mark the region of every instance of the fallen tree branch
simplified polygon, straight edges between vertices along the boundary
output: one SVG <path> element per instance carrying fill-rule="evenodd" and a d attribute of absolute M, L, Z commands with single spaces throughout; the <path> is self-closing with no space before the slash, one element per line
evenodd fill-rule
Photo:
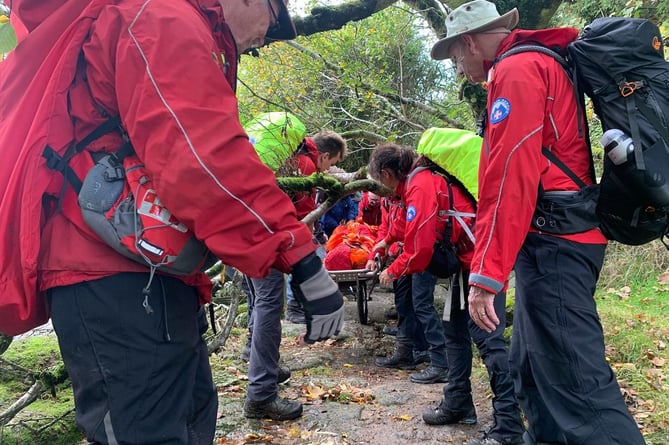
<path fill-rule="evenodd" d="M 52 420 L 52 421 L 41 427 L 37 430 L 38 433 L 42 432 L 46 430 L 67 416 L 75 411 L 75 408 L 71 408 L 71 409 L 67 411 L 61 415 Z"/>
<path fill-rule="evenodd" d="M 27 375 L 33 375 L 33 371 L 1 357 L 0 358 L 0 363 L 4 364 L 10 367 L 15 369 L 15 370 Z"/>
<path fill-rule="evenodd" d="M 4 426 L 10 421 L 23 409 L 38 399 L 45 389 L 44 385 L 38 380 L 33 383 L 30 389 L 6 410 L 0 414 L 0 427 Z"/>
<path fill-rule="evenodd" d="M 317 208 L 305 216 L 302 220 L 305 224 L 309 225 L 314 223 L 343 197 L 359 191 L 369 191 L 380 196 L 387 196 L 392 195 L 393 192 L 389 189 L 376 181 L 369 179 L 363 179 L 361 180 L 355 180 L 344 185 L 342 192 L 338 194 L 332 194 L 328 192 L 328 199 L 317 207 Z"/>
<path fill-rule="evenodd" d="M 228 310 L 226 322 L 223 328 L 212 341 L 208 343 L 207 347 L 209 355 L 221 349 L 225 345 L 235 321 L 237 314 L 237 310 L 239 303 L 239 292 L 233 292 Z"/>

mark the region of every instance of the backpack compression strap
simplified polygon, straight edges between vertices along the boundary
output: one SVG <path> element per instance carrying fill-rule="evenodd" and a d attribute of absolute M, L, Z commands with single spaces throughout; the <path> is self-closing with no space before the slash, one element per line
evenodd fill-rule
<path fill-rule="evenodd" d="M 632 94 L 623 95 L 621 87 L 619 89 L 625 100 L 630 126 L 630 131 L 635 147 L 642 147 L 637 116 L 637 109 L 650 123 L 660 134 L 665 141 L 665 145 L 669 145 L 669 129 L 663 119 L 660 119 L 661 111 L 654 110 L 642 99 L 638 99 L 638 94 L 633 94 L 635 89 L 632 90 Z M 642 154 L 643 150 L 634 150 L 634 158 L 638 170 L 646 170 L 644 158 Z M 641 89 L 647 84 L 642 80 L 634 83 Z M 651 97 L 650 102 L 657 107 L 655 100 Z"/>
<path fill-rule="evenodd" d="M 596 179 L 593 156 L 589 136 L 589 128 L 583 112 L 585 108 L 584 96 L 578 85 L 578 77 L 576 72 L 565 58 L 554 50 L 540 45 L 520 45 L 512 48 L 499 56 L 494 62 L 494 64 L 509 56 L 525 52 L 539 52 L 551 57 L 562 66 L 572 83 L 574 91 L 576 102 L 579 137 L 584 137 L 590 156 L 590 173 L 593 183 L 596 183 Z M 586 186 L 574 172 L 570 169 L 546 147 L 542 147 L 542 154 L 552 162 L 581 188 Z M 583 132 L 582 122 L 585 126 L 585 136 Z M 540 183 L 540 193 L 544 190 Z"/>
<path fill-rule="evenodd" d="M 516 54 L 528 52 L 538 52 L 547 55 L 551 57 L 562 66 L 574 87 L 574 91 L 577 105 L 577 120 L 579 137 L 583 137 L 585 133 L 581 122 L 585 122 L 586 127 L 585 131 L 586 135 L 589 133 L 583 111 L 585 107 L 583 96 L 578 85 L 578 78 L 575 71 L 566 59 L 562 55 L 555 51 L 542 45 L 534 44 L 528 44 L 526 45 L 520 45 L 513 47 L 496 58 L 493 65 L 498 63 L 505 58 Z M 589 138 L 585 137 L 589 147 Z"/>
<path fill-rule="evenodd" d="M 406 180 L 406 188 L 411 180 L 418 172 L 425 170 L 429 170 L 433 173 L 438 175 L 444 179 L 448 187 L 449 199 L 449 209 L 445 212 L 448 217 L 446 224 L 446 228 L 444 236 L 444 241 L 450 241 L 452 234 L 452 217 L 460 224 L 470 240 L 474 243 L 475 239 L 474 234 L 465 222 L 463 218 L 475 218 L 477 214 L 473 213 L 461 212 L 454 209 L 453 204 L 453 198 L 451 180 L 448 176 L 438 171 L 434 171 L 425 166 L 421 166 L 414 169 L 409 175 Z M 461 184 L 460 189 L 467 190 Z"/>
<path fill-rule="evenodd" d="M 82 181 L 76 174 L 69 164 L 71 159 L 82 151 L 92 142 L 98 139 L 104 135 L 116 131 L 120 131 L 124 136 L 119 116 L 108 119 L 100 125 L 79 142 L 70 144 L 63 156 L 60 156 L 51 146 L 47 145 L 43 151 L 42 155 L 46 160 L 47 167 L 52 170 L 60 172 L 66 180 L 63 185 L 63 189 L 61 195 L 61 200 L 65 190 L 64 187 L 69 183 L 78 195 L 82 185 Z M 115 158 L 120 161 L 134 152 L 132 146 L 125 136 L 126 141 L 114 154 Z"/>

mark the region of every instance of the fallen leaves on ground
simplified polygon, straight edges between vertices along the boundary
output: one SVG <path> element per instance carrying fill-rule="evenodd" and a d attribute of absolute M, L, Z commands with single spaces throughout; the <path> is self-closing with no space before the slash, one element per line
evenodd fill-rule
<path fill-rule="evenodd" d="M 658 276 L 658 284 L 663 285 L 665 285 L 669 286 L 669 272 L 665 272 Z"/>
<path fill-rule="evenodd" d="M 391 418 L 391 420 L 398 421 L 408 421 L 412 419 L 412 416 L 408 415 L 409 414 L 406 414 L 397 416 Z"/>
<path fill-rule="evenodd" d="M 281 425 L 264 425 L 263 428 L 268 434 L 249 433 L 240 439 L 230 440 L 224 437 L 219 439 L 216 443 L 218 445 L 235 445 L 268 444 L 285 445 L 297 443 L 308 445 L 348 445 L 348 439 L 346 433 L 339 434 L 320 430 L 311 431 L 294 425 L 287 429 Z"/>
<path fill-rule="evenodd" d="M 302 393 L 309 401 L 322 400 L 330 400 L 342 403 L 355 403 L 360 404 L 373 403 L 375 397 L 367 391 L 347 384 L 341 383 L 331 388 L 324 387 L 312 382 L 300 387 Z"/>
<path fill-rule="evenodd" d="M 619 289 L 611 288 L 606 289 L 606 294 L 616 295 L 617 296 L 622 300 L 627 300 L 630 298 L 631 288 L 628 286 L 624 286 Z"/>

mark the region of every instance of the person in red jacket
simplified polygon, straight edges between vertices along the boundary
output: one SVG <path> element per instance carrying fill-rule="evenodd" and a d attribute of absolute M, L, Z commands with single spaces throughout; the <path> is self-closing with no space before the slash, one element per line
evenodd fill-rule
<path fill-rule="evenodd" d="M 317 172 L 326 172 L 339 161 L 344 159 L 347 153 L 347 145 L 345 140 L 337 133 L 333 131 L 324 130 L 311 137 L 306 137 L 298 149 L 295 157 L 297 163 L 296 168 L 298 176 L 308 176 Z M 303 218 L 316 208 L 315 192 L 304 192 L 296 195 L 293 199 L 297 210 L 298 218 Z"/>
<path fill-rule="evenodd" d="M 358 205 L 358 221 L 371 225 L 380 225 L 382 221 L 380 197 L 372 192 L 365 191 Z"/>
<path fill-rule="evenodd" d="M 439 253 L 435 247 L 444 242 L 444 237 L 449 216 L 446 214 L 452 207 L 461 211 L 473 211 L 471 204 L 460 189 L 449 187 L 445 178 L 421 164 L 422 158 L 417 161 L 415 149 L 392 144 L 376 146 L 370 158 L 368 170 L 371 177 L 397 193 L 400 197 L 406 210 L 403 251 L 387 269 L 381 272 L 379 279 L 381 284 L 387 285 L 404 276 L 412 275 L 412 289 L 413 309 L 417 320 L 423 327 L 426 340 L 429 345 L 430 365 L 420 373 L 411 375 L 411 381 L 419 383 L 447 382 L 448 372 L 448 362 L 443 327 L 434 305 L 434 289 L 438 278 L 434 274 L 435 270 L 430 266 Z M 451 239 L 455 244 L 462 241 L 463 228 L 456 224 L 452 224 Z"/>
<path fill-rule="evenodd" d="M 306 137 L 298 149 L 295 157 L 296 165 L 296 174 L 300 176 L 308 176 L 317 172 L 326 172 L 338 162 L 344 159 L 347 153 L 347 144 L 345 139 L 335 131 L 323 130 L 311 137 Z M 286 320 L 300 324 L 305 323 L 305 315 L 302 305 L 295 298 L 291 290 L 292 276 L 289 276 L 287 281 L 289 285 L 286 291 Z M 312 191 L 297 193 L 292 198 L 299 220 L 303 218 L 316 208 L 316 194 Z M 325 249 L 320 245 L 316 252 L 322 260 L 325 256 Z"/>
<path fill-rule="evenodd" d="M 394 352 L 388 357 L 380 357 L 375 360 L 376 366 L 401 369 L 415 369 L 418 364 L 429 361 L 428 347 L 423 328 L 416 318 L 413 308 L 411 289 L 412 278 L 410 274 L 393 281 L 394 302 L 397 313 L 397 326 L 394 334 L 396 338 Z M 365 267 L 369 270 L 377 270 L 376 256 L 385 257 L 388 264 L 401 253 L 401 245 L 404 238 L 404 232 L 406 215 L 404 206 L 399 197 L 395 196 L 380 198 L 381 220 L 378 230 L 375 244 L 370 253 Z M 383 330 L 386 334 L 388 326 Z"/>
<path fill-rule="evenodd" d="M 58 65 L 60 87 L 44 97 L 56 97 L 65 89 L 75 135 L 62 135 L 79 141 L 111 116 L 119 116 L 124 132 L 151 178 L 153 187 L 165 206 L 224 262 L 255 278 L 267 275 L 271 267 L 293 275 L 293 287 L 307 314 L 306 342 L 313 342 L 337 334 L 343 323 L 343 298 L 317 256 L 310 229 L 298 220 L 290 199 L 278 188 L 272 171 L 261 163 L 240 124 L 235 89 L 239 55 L 272 39 L 290 39 L 297 35 L 283 0 L 183 0 L 148 2 L 142 0 L 63 2 L 62 8 L 80 7 L 78 13 L 67 15 L 71 28 L 46 40 L 41 30 L 64 17 L 49 2 L 18 0 L 14 4 L 24 23 L 34 25 L 27 15 L 38 15 L 43 19 L 19 44 L 11 67 L 18 71 L 2 71 L 3 79 L 21 76 L 21 56 L 33 65 L 32 43 L 50 41 L 69 50 L 48 56 L 69 58 L 66 65 Z M 101 240 L 84 233 L 75 216 L 64 211 L 77 207 L 76 194 L 67 188 L 60 206 L 53 206 L 42 221 L 33 221 L 40 246 L 36 281 L 47 296 L 62 355 L 74 389 L 77 422 L 83 427 L 89 442 L 100 444 L 133 443 L 212 444 L 216 425 L 217 396 L 202 335 L 207 326 L 200 303 L 209 299 L 211 284 L 204 274 L 177 276 L 150 273 L 148 267 L 125 258 Z M 114 152 L 124 141 L 119 131 L 99 138 L 69 162 L 73 169 L 92 152 Z M 275 396 L 244 408 L 259 417 L 285 410 L 285 400 Z M 67 39 L 83 38 L 83 47 L 67 47 Z M 58 200 L 45 195 L 36 199 L 47 204 Z M 51 76 L 53 71 L 37 71 L 36 77 Z"/>
<path fill-rule="evenodd" d="M 487 112 L 484 117 L 485 140 L 481 154 L 479 177 L 479 200 L 475 234 L 476 242 L 469 280 L 469 310 L 472 320 L 485 331 L 492 332 L 499 323 L 493 304 L 495 294 L 504 289 L 510 273 L 515 266 L 516 294 L 510 362 L 518 400 L 529 422 L 524 444 L 640 445 L 645 443 L 634 420 L 627 409 L 614 374 L 605 359 L 603 334 L 593 295 L 604 256 L 606 241 L 592 214 L 590 226 L 564 227 L 559 232 L 551 228 L 550 216 L 538 214 L 537 204 L 540 200 L 549 203 L 554 196 L 571 196 L 574 202 L 570 210 L 586 214 L 590 203 L 579 200 L 578 186 L 552 159 L 561 160 L 585 185 L 593 182 L 588 146 L 580 130 L 584 124 L 569 77 L 557 61 L 542 52 L 525 52 L 504 58 L 504 53 L 515 46 L 525 44 L 539 45 L 563 52 L 568 44 L 579 36 L 577 29 L 513 30 L 518 22 L 518 13 L 515 9 L 500 16 L 492 2 L 476 0 L 464 4 L 453 10 L 446 21 L 448 35 L 432 47 L 432 57 L 437 60 L 450 58 L 460 75 L 465 75 L 470 82 L 488 82 Z"/>
<path fill-rule="evenodd" d="M 298 306 L 302 323 L 306 323 L 307 317 L 303 307 L 296 300 L 290 286 L 286 290 L 284 273 L 273 266 L 266 277 L 258 278 L 251 278 L 251 292 L 248 296 L 249 312 L 249 362 L 247 394 L 244 410 L 245 416 L 251 418 L 266 417 L 275 420 L 291 420 L 300 416 L 303 410 L 302 403 L 277 397 L 278 390 L 277 385 L 291 377 L 289 368 L 279 367 L 279 353 L 281 338 L 281 316 L 284 304 L 284 288 L 288 294 L 288 311 Z M 321 132 L 312 139 L 319 150 L 322 146 L 325 154 L 317 157 L 317 169 L 328 169 L 346 155 L 346 142 L 339 134 L 332 132 Z M 259 409 L 253 408 L 264 400 L 280 400 L 275 409 Z M 291 318 L 295 314 L 287 314 L 287 319 Z M 298 217 L 307 216 L 299 212 Z M 294 206 L 298 209 L 298 201 Z M 325 151 L 326 147 L 331 151 Z M 288 282 L 292 280 L 290 275 Z"/>

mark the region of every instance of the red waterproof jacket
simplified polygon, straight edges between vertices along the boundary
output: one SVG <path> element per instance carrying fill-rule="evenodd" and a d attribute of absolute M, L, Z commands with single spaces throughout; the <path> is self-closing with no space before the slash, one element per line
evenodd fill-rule
<path fill-rule="evenodd" d="M 494 294 L 503 289 L 528 232 L 535 231 L 530 224 L 537 200 L 540 180 L 545 190 L 579 190 L 572 180 L 541 153 L 542 146 L 548 148 L 587 184 L 591 184 L 589 152 L 585 140 L 578 132 L 578 117 L 573 86 L 561 66 L 549 56 L 536 52 L 526 52 L 504 59 L 488 70 L 488 114 L 479 172 L 479 200 L 475 234 L 476 244 L 469 282 Z M 535 31 L 515 30 L 501 42 L 497 56 L 518 44 L 537 42 L 550 48 L 558 47 L 563 48 L 577 37 L 578 31 L 570 27 Z M 607 243 L 598 228 L 587 232 L 561 237 L 584 243 Z"/>
<path fill-rule="evenodd" d="M 375 244 L 385 240 L 389 246 L 387 254 L 396 257 L 399 253 L 400 248 L 399 244 L 403 241 L 406 214 L 402 203 L 399 197 L 380 197 L 381 222 L 378 227 Z M 386 255 L 386 251 L 375 251 L 371 251 L 367 259 L 371 261 L 378 252 L 382 255 Z"/>
<path fill-rule="evenodd" d="M 382 219 L 381 200 L 377 201 L 376 205 L 370 205 L 369 198 L 369 193 L 365 192 L 362 197 L 358 205 L 358 217 L 360 221 L 366 223 L 370 225 L 380 225 Z"/>
<path fill-rule="evenodd" d="M 435 242 L 443 239 L 446 228 L 446 222 L 449 217 L 445 213 L 451 209 L 450 199 L 453 199 L 453 210 L 465 213 L 474 213 L 474 206 L 462 191 L 453 185 L 450 189 L 453 195 L 449 196 L 449 188 L 446 181 L 442 176 L 427 169 L 423 169 L 410 176 L 410 180 L 400 182 L 396 191 L 400 196 L 406 209 L 406 223 L 404 233 L 404 247 L 402 252 L 388 268 L 388 274 L 394 279 L 410 274 L 424 271 L 432 258 Z M 461 225 L 454 221 L 452 222 L 451 241 L 457 246 L 463 269 L 468 269 L 472 251 L 472 246 L 467 240 L 467 236 Z M 471 224 L 471 218 L 465 218 L 466 224 Z"/>
<path fill-rule="evenodd" d="M 273 173 L 262 164 L 240 124 L 234 89 L 238 56 L 218 0 L 182 0 L 146 2 L 142 0 L 93 0 L 55 44 L 42 66 L 50 67 L 27 73 L 36 78 L 13 109 L 1 109 L 2 136 L 17 162 L 3 162 L 0 173 L 2 194 L 0 224 L 8 228 L 0 240 L 0 254 L 3 259 L 18 255 L 21 267 L 3 271 L 0 292 L 28 295 L 39 290 L 95 279 L 120 272 L 149 270 L 121 256 L 101 241 L 78 228 L 53 205 L 43 210 L 44 196 L 60 196 L 62 178 L 45 167 L 41 154 L 47 143 L 61 154 L 72 139 L 79 140 L 109 116 L 119 115 L 137 153 L 152 177 L 153 185 L 165 206 L 222 260 L 251 276 L 264 276 L 272 266 L 284 271 L 315 249 L 309 229 L 298 221 L 291 200 L 278 188 Z M 32 51 L 17 52 L 0 65 L 0 83 L 27 75 L 19 56 L 32 57 Z M 90 150 L 114 151 L 121 143 L 116 135 L 107 135 L 91 145 Z M 203 297 L 208 296 L 208 279 L 201 274 L 183 280 L 201 287 Z M 62 207 L 76 206 L 74 193 L 68 187 Z M 33 30 L 34 34 L 60 13 L 60 9 Z M 83 164 L 84 154 L 71 161 L 75 171 Z M 69 125 L 57 125 L 71 116 L 74 120 L 74 136 Z M 30 49 L 32 33 L 20 43 Z M 33 2 L 35 10 L 49 2 Z M 24 275 L 19 285 L 15 274 Z M 3 89 L 0 103 L 6 103 Z"/>
<path fill-rule="evenodd" d="M 406 226 L 406 210 L 403 203 L 399 197 L 395 197 L 391 198 L 385 198 L 384 209 L 387 213 L 388 231 L 386 239 L 387 243 L 390 247 L 388 249 L 388 255 L 395 258 L 401 253 L 403 245 L 405 228 Z"/>
<path fill-rule="evenodd" d="M 298 175 L 303 176 L 308 176 L 318 171 L 317 165 L 319 153 L 318 149 L 311 138 L 306 137 L 299 152 L 296 156 L 297 162 Z M 297 213 L 298 218 L 303 218 L 316 208 L 315 195 L 311 192 L 303 192 L 295 195 L 293 200 Z"/>

